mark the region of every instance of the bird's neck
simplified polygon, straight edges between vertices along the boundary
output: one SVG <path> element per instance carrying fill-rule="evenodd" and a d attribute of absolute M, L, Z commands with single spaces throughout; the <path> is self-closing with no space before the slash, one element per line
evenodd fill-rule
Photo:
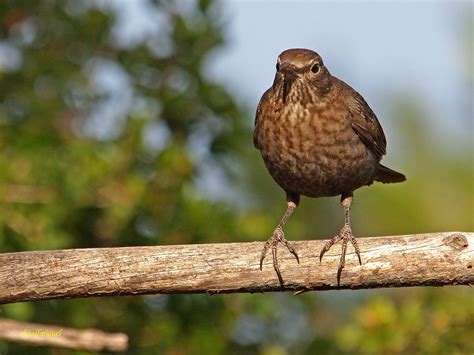
<path fill-rule="evenodd" d="M 314 83 L 301 80 L 287 81 L 283 80 L 274 83 L 273 88 L 274 97 L 279 105 L 285 105 L 292 104 L 304 108 L 308 106 L 318 106 L 322 101 L 326 101 L 325 98 L 330 95 L 333 88 L 332 82 L 329 77 L 328 80 L 323 80 L 317 83 Z"/>

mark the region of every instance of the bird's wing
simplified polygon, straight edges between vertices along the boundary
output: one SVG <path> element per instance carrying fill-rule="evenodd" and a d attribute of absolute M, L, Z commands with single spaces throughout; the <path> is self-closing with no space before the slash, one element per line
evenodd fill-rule
<path fill-rule="evenodd" d="M 268 97 L 271 90 L 271 88 L 269 88 L 263 95 L 257 107 L 255 119 L 255 126 L 253 134 L 253 139 L 254 145 L 257 149 L 261 149 L 258 141 L 258 131 L 260 128 L 261 123 L 264 109 L 265 103 L 266 102 Z"/>
<path fill-rule="evenodd" d="M 379 161 L 386 152 L 386 139 L 382 128 L 375 114 L 361 95 L 351 88 L 352 95 L 347 95 L 350 97 L 349 108 L 351 124 L 352 127 L 362 141 L 366 146 L 375 156 Z"/>

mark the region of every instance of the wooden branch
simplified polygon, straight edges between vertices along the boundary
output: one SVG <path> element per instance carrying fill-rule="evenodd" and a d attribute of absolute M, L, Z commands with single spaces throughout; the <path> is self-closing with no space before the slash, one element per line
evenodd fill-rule
<path fill-rule="evenodd" d="M 351 247 L 346 258 L 346 266 L 342 273 L 341 285 L 337 288 L 336 273 L 340 255 L 340 246 L 334 246 L 319 263 L 319 253 L 325 241 L 294 241 L 293 245 L 299 254 L 300 265 L 285 247 L 279 246 L 280 268 L 285 282 L 282 288 L 273 269 L 271 253 L 264 261 L 263 271 L 259 271 L 259 259 L 263 242 L 111 248 L 24 252 L 0 254 L 0 304 L 16 302 L 59 298 L 168 293 L 227 293 L 238 292 L 297 291 L 416 286 L 470 285 L 474 283 L 473 259 L 474 253 L 474 233 L 446 232 L 425 234 L 358 239 L 363 263 L 360 267 Z"/>
<path fill-rule="evenodd" d="M 92 351 L 125 351 L 128 347 L 128 336 L 122 333 L 107 333 L 97 329 L 84 329 L 82 330 L 71 328 L 32 323 L 21 322 L 5 319 L 0 319 L 0 339 L 29 345 L 59 347 Z"/>

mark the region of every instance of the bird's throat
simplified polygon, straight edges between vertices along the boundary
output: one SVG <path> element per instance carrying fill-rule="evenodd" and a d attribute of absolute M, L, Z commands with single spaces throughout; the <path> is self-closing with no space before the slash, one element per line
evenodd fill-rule
<path fill-rule="evenodd" d="M 294 79 L 292 78 L 286 78 L 283 80 L 282 91 L 282 98 L 284 103 L 286 103 L 292 86 L 294 82 Z"/>

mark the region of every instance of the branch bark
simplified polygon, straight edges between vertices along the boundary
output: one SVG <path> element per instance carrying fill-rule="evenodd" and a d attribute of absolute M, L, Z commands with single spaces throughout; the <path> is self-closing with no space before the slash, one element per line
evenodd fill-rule
<path fill-rule="evenodd" d="M 29 345 L 58 347 L 76 349 L 91 351 L 125 351 L 128 347 L 128 336 L 122 333 L 107 333 L 97 329 L 78 329 L 56 326 L 41 324 L 21 322 L 5 319 L 0 319 L 0 339 Z"/>
<path fill-rule="evenodd" d="M 265 260 L 262 271 L 258 270 L 262 242 L 110 248 L 23 252 L 0 254 L 0 304 L 5 303 L 62 298 L 122 295 L 188 293 L 218 293 L 319 290 L 417 286 L 438 286 L 462 284 L 467 285 L 474 284 L 474 233 L 445 232 L 436 233 L 387 237 L 359 238 L 359 245 L 361 250 L 362 266 L 358 264 L 357 258 L 350 249 L 346 258 L 346 266 L 342 273 L 341 286 L 337 287 L 336 274 L 341 249 L 334 245 L 319 263 L 319 253 L 324 243 L 320 240 L 292 242 L 300 257 L 300 265 L 285 247 L 278 247 L 280 267 L 285 283 L 280 285 L 272 265 L 271 253 Z"/>

